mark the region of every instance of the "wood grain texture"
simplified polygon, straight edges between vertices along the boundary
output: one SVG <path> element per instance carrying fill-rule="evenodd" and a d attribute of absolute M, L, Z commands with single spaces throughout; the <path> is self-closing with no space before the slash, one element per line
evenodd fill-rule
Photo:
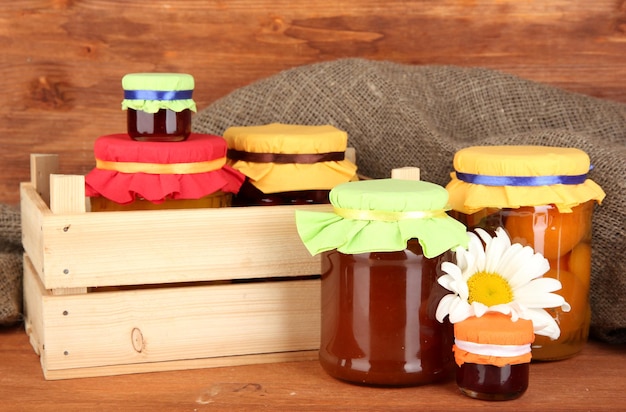
<path fill-rule="evenodd" d="M 130 71 L 171 71 L 192 73 L 196 79 L 195 98 L 200 109 L 237 88 L 295 66 L 345 57 L 359 57 L 413 64 L 447 64 L 493 68 L 580 93 L 626 102 L 623 78 L 626 61 L 626 2 L 615 0 L 415 0 L 276 1 L 222 0 L 150 1 L 128 0 L 16 0 L 0 2 L 0 85 L 3 97 L 0 109 L 0 202 L 15 204 L 19 201 L 18 183 L 28 180 L 28 159 L 30 152 L 57 153 L 61 156 L 61 173 L 86 174 L 93 166 L 93 142 L 98 136 L 126 130 L 125 113 L 121 111 L 121 77 Z"/>
<path fill-rule="evenodd" d="M 626 403 L 626 381 L 622 375 L 626 364 L 626 347 L 590 342 L 577 357 L 558 362 L 536 363 L 531 365 L 529 389 L 520 399 L 506 402 L 492 402 L 470 399 L 460 393 L 453 380 L 440 384 L 409 388 L 375 388 L 352 385 L 335 380 L 324 372 L 317 361 L 306 361 L 165 372 L 54 381 L 44 381 L 38 356 L 34 353 L 23 330 L 19 327 L 0 329 L 0 411 L 82 411 L 96 409 L 100 411 L 347 411 L 583 411 L 619 411 Z"/>

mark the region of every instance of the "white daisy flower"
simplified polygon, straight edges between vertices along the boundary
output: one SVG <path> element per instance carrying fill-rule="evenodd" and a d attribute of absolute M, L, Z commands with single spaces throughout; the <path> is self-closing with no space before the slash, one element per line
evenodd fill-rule
<path fill-rule="evenodd" d="M 561 282 L 555 279 L 542 277 L 550 268 L 548 260 L 528 246 L 523 246 L 518 243 L 512 244 L 505 230 L 499 227 L 494 238 L 482 229 L 476 229 L 476 234 L 469 231 L 470 241 L 467 249 L 460 247 L 455 250 L 457 263 L 443 262 L 441 268 L 446 274 L 438 278 L 438 283 L 453 293 L 445 295 L 439 303 L 436 312 L 436 317 L 441 323 L 447 315 L 451 323 L 456 323 L 473 316 L 480 317 L 487 312 L 499 312 L 510 316 L 514 322 L 519 318 L 532 320 L 535 334 L 548 336 L 552 339 L 559 338 L 560 330 L 555 320 L 544 308 L 560 307 L 564 311 L 570 311 L 570 306 L 563 297 L 552 292 L 561 289 Z"/>

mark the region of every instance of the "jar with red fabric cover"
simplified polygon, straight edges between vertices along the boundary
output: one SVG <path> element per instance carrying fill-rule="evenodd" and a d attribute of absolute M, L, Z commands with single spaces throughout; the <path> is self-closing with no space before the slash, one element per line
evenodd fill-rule
<path fill-rule="evenodd" d="M 226 164 L 226 142 L 221 136 L 191 133 L 187 140 L 180 142 L 142 142 L 131 139 L 128 134 L 115 134 L 99 137 L 94 144 L 96 167 L 85 176 L 86 194 L 90 198 L 91 211 L 114 211 L 164 209 L 208 208 L 230 206 L 232 197 L 240 188 L 246 176 Z"/>

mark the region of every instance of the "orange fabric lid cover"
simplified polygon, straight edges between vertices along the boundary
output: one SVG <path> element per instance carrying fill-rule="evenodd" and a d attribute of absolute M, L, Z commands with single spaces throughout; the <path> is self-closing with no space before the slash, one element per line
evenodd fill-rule
<path fill-rule="evenodd" d="M 534 340 L 533 321 L 519 318 L 515 323 L 510 316 L 495 312 L 488 312 L 480 317 L 471 317 L 463 321 L 454 324 L 455 343 L 453 347 L 456 362 L 459 366 L 466 362 L 470 363 L 501 366 L 514 364 L 527 363 L 531 360 L 531 344 Z"/>

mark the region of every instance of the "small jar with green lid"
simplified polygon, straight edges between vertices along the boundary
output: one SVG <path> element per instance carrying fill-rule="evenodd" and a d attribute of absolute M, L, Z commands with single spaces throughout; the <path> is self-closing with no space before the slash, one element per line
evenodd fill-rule
<path fill-rule="evenodd" d="M 321 254 L 321 342 L 319 356 L 322 367 L 333 377 L 353 383 L 377 386 L 409 386 L 425 384 L 450 378 L 454 369 L 452 349 L 453 333 L 451 323 L 439 323 L 435 317 L 438 302 L 447 292 L 437 282 L 442 261 L 451 259 L 451 249 L 468 244 L 466 227 L 446 214 L 448 195 L 443 187 L 427 182 L 396 179 L 378 179 L 343 183 L 332 189 L 329 196 L 334 212 L 295 211 L 298 234 L 311 255 Z"/>
<path fill-rule="evenodd" d="M 557 322 L 561 331 L 559 339 L 553 340 L 545 336 L 537 336 L 532 347 L 532 360 L 555 360 L 571 357 L 582 349 L 588 337 L 591 312 L 588 298 L 591 267 L 591 234 L 593 210 L 596 202 L 600 203 L 605 196 L 604 191 L 587 176 L 591 168 L 589 157 L 584 151 L 574 148 L 539 146 L 474 146 L 459 150 L 454 157 L 454 171 L 446 188 L 450 195 L 451 214 L 472 229 L 478 227 L 491 231 L 499 227 L 505 228 L 512 242 L 532 247 L 537 252 L 543 254 L 550 264 L 550 270 L 543 276 L 559 279 L 563 288 L 558 292 L 572 307 L 568 313 L 558 308 L 548 310 Z"/>
<path fill-rule="evenodd" d="M 127 111 L 127 133 L 133 139 L 139 141 L 164 142 L 174 142 L 186 140 L 191 132 L 191 111 L 196 112 L 196 105 L 192 97 L 194 86 L 194 77 L 188 74 L 174 73 L 132 73 L 124 76 L 122 80 L 122 84 L 124 91 L 124 99 L 122 103 L 122 109 Z"/>

